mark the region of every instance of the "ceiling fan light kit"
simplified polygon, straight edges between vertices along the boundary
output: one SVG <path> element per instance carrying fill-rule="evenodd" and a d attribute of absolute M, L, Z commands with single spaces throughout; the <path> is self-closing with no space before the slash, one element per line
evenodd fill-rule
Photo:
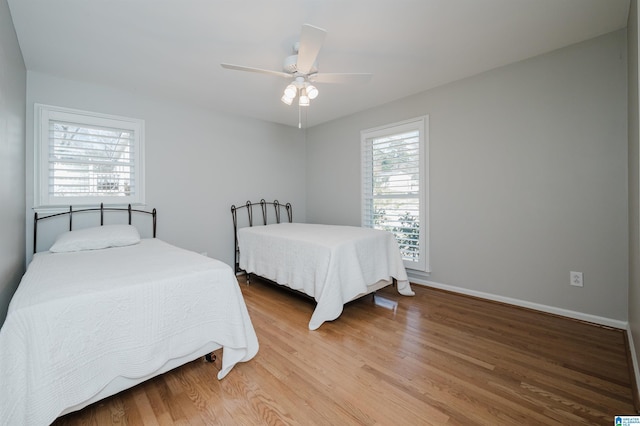
<path fill-rule="evenodd" d="M 291 100 L 296 97 L 297 92 L 297 88 L 294 84 L 290 84 L 285 88 L 284 92 L 284 96 L 291 99 Z"/>
<path fill-rule="evenodd" d="M 294 98 L 288 97 L 285 95 L 283 95 L 281 99 L 282 102 L 288 105 L 291 105 Z"/>
<path fill-rule="evenodd" d="M 307 24 L 303 24 L 301 34 L 300 41 L 294 44 L 293 48 L 294 54 L 285 58 L 282 71 L 269 70 L 244 66 L 222 63 L 222 67 L 228 69 L 274 75 L 287 78 L 294 78 L 293 82 L 286 86 L 281 101 L 287 105 L 292 105 L 294 99 L 298 96 L 298 107 L 309 106 L 310 102 L 318 96 L 319 90 L 310 82 L 339 83 L 344 82 L 369 81 L 372 74 L 318 73 L 317 57 L 326 35 L 326 30 Z M 299 120 L 298 127 L 301 127 L 299 110 Z"/>
<path fill-rule="evenodd" d="M 309 84 L 304 88 L 306 88 L 306 92 L 308 97 L 312 100 L 316 98 L 318 96 L 319 92 L 317 88 L 314 86 Z"/>
<path fill-rule="evenodd" d="M 284 90 L 284 93 L 281 99 L 282 102 L 290 106 L 297 95 L 298 97 L 298 106 L 308 106 L 311 99 L 314 99 L 318 96 L 319 92 L 317 88 L 309 83 L 304 77 L 298 76 L 293 83 L 289 84 Z"/>
<path fill-rule="evenodd" d="M 302 106 L 308 106 L 310 102 L 310 100 L 306 93 L 306 91 L 304 87 L 300 90 L 299 103 L 299 105 Z"/>

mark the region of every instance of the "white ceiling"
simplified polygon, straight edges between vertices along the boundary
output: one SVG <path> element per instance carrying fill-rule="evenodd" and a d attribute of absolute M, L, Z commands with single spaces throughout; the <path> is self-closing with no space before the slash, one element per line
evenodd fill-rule
<path fill-rule="evenodd" d="M 239 0 L 8 0 L 18 38 L 27 69 L 67 78 L 111 86 L 133 92 L 193 103 L 199 106 L 293 126 L 298 124 L 298 106 L 286 106 L 279 100 L 288 80 L 275 76 L 227 70 L 219 65 L 223 62 L 281 71 L 283 59 L 289 55 L 304 22 L 326 29 L 327 36 L 318 58 L 319 72 L 371 72 L 374 76 L 370 83 L 355 85 L 317 84 L 321 94 L 310 104 L 305 125 L 309 127 L 491 69 L 626 27 L 630 0 Z"/>

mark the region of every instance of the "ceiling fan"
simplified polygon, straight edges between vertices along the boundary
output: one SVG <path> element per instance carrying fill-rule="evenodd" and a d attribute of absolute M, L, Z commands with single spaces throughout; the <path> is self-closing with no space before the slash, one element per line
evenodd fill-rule
<path fill-rule="evenodd" d="M 305 23 L 302 28 L 299 42 L 293 45 L 293 54 L 285 58 L 282 71 L 278 71 L 224 63 L 220 64 L 224 68 L 234 70 L 267 74 L 287 78 L 292 80 L 290 84 L 286 86 L 281 101 L 290 106 L 298 96 L 299 116 L 298 128 L 301 128 L 300 107 L 309 106 L 311 100 L 316 98 L 319 94 L 318 89 L 311 83 L 345 83 L 368 82 L 373 74 L 365 73 L 318 73 L 317 57 L 326 36 L 326 30 Z"/>

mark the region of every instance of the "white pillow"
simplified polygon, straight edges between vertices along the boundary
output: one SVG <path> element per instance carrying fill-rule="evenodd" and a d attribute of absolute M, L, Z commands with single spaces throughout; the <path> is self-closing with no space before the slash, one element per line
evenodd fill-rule
<path fill-rule="evenodd" d="M 102 226 L 82 229 L 73 231 L 69 231 L 58 236 L 56 240 L 50 249 L 50 251 L 55 253 L 102 249 L 112 247 L 126 246 L 136 244 L 140 242 L 140 236 L 137 228 L 131 225 L 106 225 Z"/>

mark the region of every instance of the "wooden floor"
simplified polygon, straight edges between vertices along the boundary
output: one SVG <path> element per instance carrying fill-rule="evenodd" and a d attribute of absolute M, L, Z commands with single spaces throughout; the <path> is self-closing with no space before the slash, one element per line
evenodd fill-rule
<path fill-rule="evenodd" d="M 175 425 L 353 425 L 540 425 L 613 424 L 614 415 L 634 415 L 624 332 L 414 285 L 416 297 L 403 297 L 391 287 L 378 292 L 375 304 L 371 296 L 349 304 L 338 321 L 326 323 L 315 332 L 306 328 L 313 309 L 312 302 L 253 279 L 250 286 L 240 284 L 261 346 L 254 360 L 237 365 L 223 381 L 217 381 L 215 365 L 198 360 L 56 421 L 55 425 Z"/>

